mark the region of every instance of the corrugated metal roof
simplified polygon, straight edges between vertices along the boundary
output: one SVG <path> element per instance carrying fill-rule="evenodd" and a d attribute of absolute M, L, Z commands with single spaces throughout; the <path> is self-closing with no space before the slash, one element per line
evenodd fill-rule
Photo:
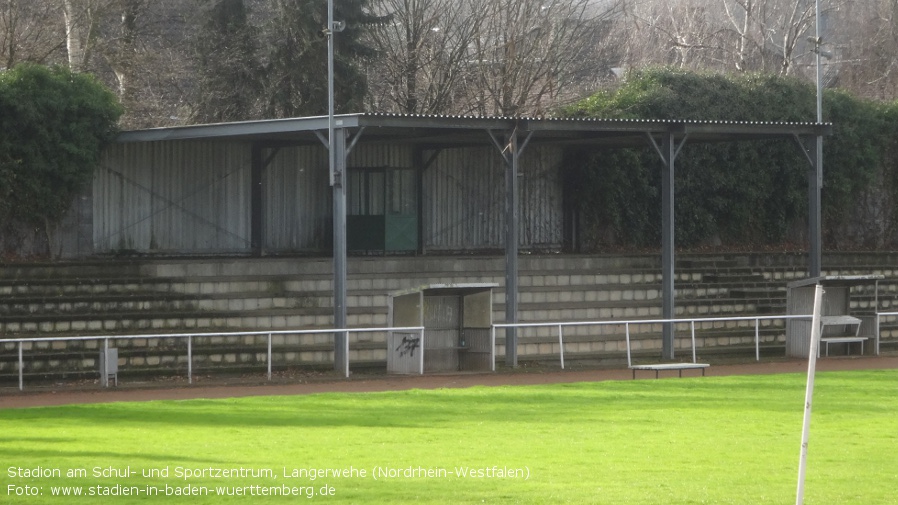
<path fill-rule="evenodd" d="M 644 145 L 646 135 L 672 132 L 693 142 L 707 142 L 781 137 L 796 135 L 829 135 L 833 132 L 831 123 L 698 120 L 574 118 L 564 117 L 482 117 L 476 116 L 361 113 L 335 115 L 336 127 L 354 130 L 365 129 L 360 142 L 386 141 L 435 146 L 482 145 L 492 143 L 484 131 L 505 132 L 515 130 L 533 134 L 532 142 L 557 142 L 575 145 Z M 116 140 L 121 143 L 190 139 L 261 142 L 271 144 L 284 143 L 297 144 L 321 142 L 318 135 L 328 129 L 328 118 L 324 116 L 248 121 L 160 128 L 122 132 Z"/>
<path fill-rule="evenodd" d="M 442 115 L 407 114 L 395 113 L 365 113 L 356 115 L 365 117 L 380 118 L 436 119 L 455 119 L 477 121 L 487 121 L 491 120 L 527 122 L 572 122 L 595 123 L 631 123 L 636 124 L 659 123 L 715 124 L 768 125 L 816 125 L 816 122 L 789 122 L 755 121 L 717 120 L 671 119 L 650 119 L 603 118 L 585 117 L 559 117 L 555 116 L 537 117 L 523 116 L 519 117 L 507 116 Z"/>

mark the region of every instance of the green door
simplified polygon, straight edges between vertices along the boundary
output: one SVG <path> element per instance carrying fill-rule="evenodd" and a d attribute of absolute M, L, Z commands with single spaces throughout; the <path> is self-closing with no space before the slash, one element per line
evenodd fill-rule
<path fill-rule="evenodd" d="M 386 183 L 387 199 L 385 222 L 385 251 L 392 252 L 417 251 L 418 247 L 418 215 L 416 171 L 409 169 L 392 169 L 387 171 Z"/>
<path fill-rule="evenodd" d="M 376 252 L 401 252 L 416 251 L 418 246 L 417 186 L 415 170 L 406 168 L 372 168 L 370 169 L 350 169 L 349 174 L 347 229 L 347 246 L 349 250 Z"/>

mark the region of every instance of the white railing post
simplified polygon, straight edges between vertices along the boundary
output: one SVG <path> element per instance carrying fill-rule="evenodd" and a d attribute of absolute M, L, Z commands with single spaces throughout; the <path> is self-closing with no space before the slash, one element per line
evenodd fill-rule
<path fill-rule="evenodd" d="M 690 320 L 691 335 L 692 353 L 693 363 L 697 362 L 696 348 L 695 341 L 695 320 Z"/>
<path fill-rule="evenodd" d="M 491 341 L 490 345 L 491 359 L 491 371 L 495 373 L 496 367 L 496 354 L 495 349 L 496 345 L 495 340 L 496 328 L 494 324 L 491 328 Z M 422 350 L 423 348 L 423 337 L 422 339 Z"/>
<path fill-rule="evenodd" d="M 108 388 L 109 366 L 109 339 L 104 337 L 103 363 L 103 375 L 101 379 L 101 385 Z"/>
<path fill-rule="evenodd" d="M 880 339 L 880 314 L 878 311 L 875 315 L 875 325 L 874 329 L 875 333 L 874 337 L 875 349 L 875 355 L 879 356 L 880 352 L 880 345 L 879 347 Z"/>
<path fill-rule="evenodd" d="M 349 378 L 350 374 L 349 365 L 350 358 L 349 360 L 349 330 L 344 330 L 344 341 L 345 363 L 345 378 Z"/>
<path fill-rule="evenodd" d="M 267 337 L 267 378 L 270 382 L 272 379 L 272 335 L 270 332 Z"/>
<path fill-rule="evenodd" d="M 558 324 L 558 332 L 560 356 L 560 364 L 562 371 L 565 367 L 564 358 L 563 333 L 562 324 Z"/>
<path fill-rule="evenodd" d="M 23 358 L 23 341 L 18 341 L 18 350 L 19 384 L 19 390 L 23 391 L 24 387 L 23 376 L 24 363 Z"/>
<path fill-rule="evenodd" d="M 625 322 L 625 333 L 626 345 L 627 361 L 628 367 L 632 366 L 631 356 L 630 339 L 630 326 L 629 322 Z"/>
<path fill-rule="evenodd" d="M 760 361 L 759 346 L 760 339 L 759 336 L 759 331 L 760 319 L 756 318 L 755 321 L 755 339 L 756 357 L 756 361 Z"/>
<path fill-rule="evenodd" d="M 419 344 L 420 346 L 419 351 L 419 371 L 420 375 L 424 375 L 424 330 L 423 328 L 419 330 Z"/>
<path fill-rule="evenodd" d="M 192 385 L 192 336 L 188 334 L 187 339 L 187 354 L 188 376 L 188 383 Z"/>

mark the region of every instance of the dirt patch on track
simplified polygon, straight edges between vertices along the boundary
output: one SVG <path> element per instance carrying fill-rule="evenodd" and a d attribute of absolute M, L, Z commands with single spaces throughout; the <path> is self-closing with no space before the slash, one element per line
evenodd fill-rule
<path fill-rule="evenodd" d="M 628 369 L 582 369 L 561 371 L 547 366 L 494 373 L 449 374 L 414 376 L 373 375 L 344 379 L 325 374 L 311 378 L 281 378 L 274 382 L 268 382 L 257 377 L 234 379 L 204 378 L 196 384 L 187 385 L 186 381 L 165 383 L 126 383 L 106 389 L 93 385 L 64 385 L 35 387 L 21 392 L 16 388 L 0 388 L 0 408 L 18 408 L 72 404 L 129 401 L 174 400 L 201 398 L 223 398 L 270 395 L 297 395 L 330 392 L 368 392 L 418 389 L 461 388 L 476 386 L 525 385 L 632 379 L 632 372 Z M 807 360 L 778 360 L 772 361 L 713 365 L 705 372 L 709 376 L 792 373 L 807 372 Z M 817 363 L 817 371 L 829 371 L 898 368 L 898 355 L 874 357 L 849 357 L 820 359 Z M 637 379 L 655 380 L 653 372 L 637 372 Z M 677 372 L 661 372 L 661 378 L 677 378 Z M 698 370 L 685 370 L 683 376 L 700 375 Z"/>

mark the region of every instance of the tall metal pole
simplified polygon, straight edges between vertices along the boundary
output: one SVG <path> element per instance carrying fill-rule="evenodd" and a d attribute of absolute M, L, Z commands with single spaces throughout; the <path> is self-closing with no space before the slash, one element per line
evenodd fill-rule
<path fill-rule="evenodd" d="M 333 228 L 334 298 L 333 302 L 334 316 L 334 328 L 339 329 L 347 328 L 346 289 L 347 278 L 346 223 L 345 159 L 345 132 L 341 128 L 339 140 L 336 135 L 334 105 L 334 59 L 336 26 L 334 20 L 334 9 L 333 0 L 328 0 L 327 25 L 325 31 L 328 41 L 328 52 L 327 56 L 328 72 L 328 148 L 330 183 L 332 187 L 333 199 Z M 334 369 L 338 371 L 347 370 L 348 360 L 347 341 L 349 335 L 345 332 L 334 332 Z"/>
<path fill-rule="evenodd" d="M 820 45 L 822 44 L 821 34 L 820 9 L 819 0 L 815 0 L 815 31 L 816 45 L 815 49 L 816 69 L 816 102 L 817 122 L 822 124 L 822 80 L 821 57 Z M 822 138 L 822 136 L 818 136 L 818 138 Z"/>
<path fill-rule="evenodd" d="M 816 138 L 815 164 L 814 171 L 809 177 L 810 200 L 809 219 L 810 236 L 809 267 L 809 273 L 811 277 L 821 276 L 822 266 L 822 215 L 821 190 L 823 183 L 822 167 L 823 163 L 823 136 L 819 134 Z M 822 79 L 821 58 L 820 11 L 819 0 L 815 0 L 815 49 L 816 71 L 816 117 L 817 123 L 823 123 L 822 106 Z"/>
<path fill-rule="evenodd" d="M 333 0 L 328 0 L 327 9 L 327 27 L 324 29 L 327 37 L 327 62 L 328 68 L 327 72 L 328 100 L 328 140 L 330 184 L 335 186 L 335 163 L 334 136 L 335 124 L 334 101 L 334 12 Z"/>
<path fill-rule="evenodd" d="M 334 328 L 339 329 L 347 329 L 347 249 L 346 234 L 347 198 L 345 180 L 346 139 L 345 134 L 345 129 L 339 127 L 335 132 L 332 143 L 335 161 L 336 182 L 333 187 L 333 210 L 334 242 L 333 246 L 334 264 Z M 334 365 L 336 371 L 345 371 L 348 360 L 347 341 L 349 336 L 348 332 L 336 332 L 334 336 Z"/>

